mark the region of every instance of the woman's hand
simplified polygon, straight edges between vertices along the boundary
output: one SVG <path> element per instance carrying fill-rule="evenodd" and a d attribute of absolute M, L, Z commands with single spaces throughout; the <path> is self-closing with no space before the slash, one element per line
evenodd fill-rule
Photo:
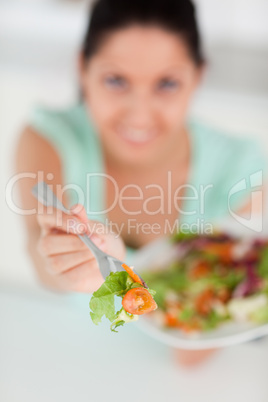
<path fill-rule="evenodd" d="M 44 213 L 38 215 L 38 222 L 41 228 L 41 235 L 37 244 L 38 250 L 45 261 L 45 269 L 51 276 L 55 278 L 60 289 L 67 291 L 71 291 L 91 293 L 97 289 L 102 283 L 103 279 L 98 267 L 95 257 L 92 253 L 79 238 L 76 234 L 85 234 L 89 235 L 94 243 L 105 252 L 123 260 L 125 256 L 125 247 L 123 242 L 119 236 L 114 233 L 108 232 L 107 228 L 99 222 L 88 220 L 86 212 L 82 205 L 78 204 L 71 208 L 71 214 L 68 215 L 54 208 L 52 213 L 48 213 L 48 209 L 44 209 Z M 98 234 L 96 234 L 96 228 L 98 228 Z"/>

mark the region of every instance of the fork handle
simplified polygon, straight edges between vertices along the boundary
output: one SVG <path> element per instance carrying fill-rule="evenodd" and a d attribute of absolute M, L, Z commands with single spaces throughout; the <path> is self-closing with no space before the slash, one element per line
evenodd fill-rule
<path fill-rule="evenodd" d="M 63 205 L 58 199 L 54 193 L 49 187 L 46 182 L 42 181 L 44 182 L 38 182 L 32 189 L 32 193 L 38 201 L 47 207 L 53 207 L 67 214 L 70 214 L 69 210 L 66 209 Z"/>

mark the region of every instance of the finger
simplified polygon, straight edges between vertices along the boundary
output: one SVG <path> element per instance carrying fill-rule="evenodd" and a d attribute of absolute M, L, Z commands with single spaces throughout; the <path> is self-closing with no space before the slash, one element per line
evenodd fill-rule
<path fill-rule="evenodd" d="M 85 209 L 83 205 L 81 204 L 75 204 L 70 208 L 70 212 L 74 215 L 76 215 L 81 221 L 82 222 L 87 224 L 89 220 Z"/>
<path fill-rule="evenodd" d="M 63 234 L 66 233 L 61 230 L 57 228 L 53 228 L 49 230 L 48 233 L 53 234 Z"/>
<path fill-rule="evenodd" d="M 91 252 L 88 250 L 82 250 L 73 253 L 63 254 L 54 255 L 47 257 L 46 262 L 47 260 L 47 269 L 51 274 L 56 275 L 64 272 L 68 270 L 85 262 L 90 262 L 95 261 L 95 259 Z"/>
<path fill-rule="evenodd" d="M 78 218 L 81 222 L 85 224 L 87 229 L 86 233 L 89 235 L 90 235 L 94 232 L 96 224 L 96 222 L 89 220 L 85 209 L 83 205 L 81 204 L 74 204 L 70 209 L 71 214 Z"/>
<path fill-rule="evenodd" d="M 96 260 L 88 262 L 85 262 L 61 274 L 59 277 L 65 289 L 76 292 L 91 293 L 97 289 L 102 285 L 104 280 L 99 270 Z"/>
<path fill-rule="evenodd" d="M 37 215 L 37 219 L 40 227 L 47 231 L 55 228 L 64 232 L 78 234 L 82 234 L 87 232 L 87 228 L 85 224 L 81 222 L 77 216 L 71 215 L 66 214 L 59 210 L 54 208 L 49 212 L 45 211 L 44 213 Z"/>
<path fill-rule="evenodd" d="M 58 233 L 57 234 L 45 233 L 40 239 L 38 243 L 38 249 L 42 256 L 48 256 L 79 251 L 88 249 L 84 243 L 80 240 L 78 236 L 72 234 Z M 55 230 L 57 229 L 52 229 Z"/>

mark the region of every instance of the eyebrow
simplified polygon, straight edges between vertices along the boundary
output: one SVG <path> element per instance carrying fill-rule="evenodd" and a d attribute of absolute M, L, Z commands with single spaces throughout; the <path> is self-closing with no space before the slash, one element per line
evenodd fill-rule
<path fill-rule="evenodd" d="M 185 64 L 177 64 L 167 67 L 161 71 L 157 72 L 157 75 L 162 76 L 172 73 L 177 72 L 184 72 L 188 70 L 188 67 L 185 66 Z M 120 66 L 115 63 L 108 62 L 104 62 L 104 63 L 101 67 L 100 65 L 100 70 L 105 70 L 114 69 L 114 68 L 118 69 L 123 73 L 127 75 L 128 74 L 125 70 L 124 72 L 124 67 Z"/>

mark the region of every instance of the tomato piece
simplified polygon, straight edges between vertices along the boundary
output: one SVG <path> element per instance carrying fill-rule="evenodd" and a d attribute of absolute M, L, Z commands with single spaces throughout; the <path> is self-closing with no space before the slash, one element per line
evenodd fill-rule
<path fill-rule="evenodd" d="M 157 308 L 157 305 L 155 301 L 152 296 L 147 289 L 138 287 L 140 288 L 135 288 L 131 289 L 127 292 L 123 298 L 122 303 L 122 304 L 124 308 L 128 313 L 136 315 L 140 315 L 151 312 Z"/>
<path fill-rule="evenodd" d="M 144 285 L 142 281 L 138 275 L 134 272 L 132 268 L 127 265 L 123 263 L 122 266 L 129 275 L 133 280 L 133 281 L 142 284 L 140 285 Z"/>
<path fill-rule="evenodd" d="M 231 242 L 226 242 L 224 243 L 213 243 L 207 244 L 204 248 L 204 250 L 218 257 L 221 261 L 225 263 L 229 263 L 232 262 L 232 257 L 233 243 Z"/>
<path fill-rule="evenodd" d="M 195 301 L 195 304 L 197 312 L 203 315 L 206 315 L 211 311 L 213 302 L 215 299 L 214 292 L 210 289 L 208 289 L 204 291 L 199 295 L 198 296 Z"/>
<path fill-rule="evenodd" d="M 170 313 L 166 313 L 165 316 L 165 325 L 169 327 L 177 327 L 179 323 L 178 319 L 174 315 Z"/>
<path fill-rule="evenodd" d="M 175 315 L 169 312 L 168 311 L 165 315 L 165 325 L 168 327 L 173 328 L 177 328 L 186 333 L 189 333 L 201 330 L 201 326 L 197 318 L 196 317 L 192 317 L 189 321 L 182 321 Z"/>
<path fill-rule="evenodd" d="M 227 288 L 222 288 L 217 291 L 217 297 L 222 303 L 226 303 L 230 300 L 231 296 L 231 293 L 229 289 Z"/>
<path fill-rule="evenodd" d="M 209 263 L 205 261 L 201 261 L 197 263 L 192 270 L 191 269 L 190 275 L 192 279 L 199 279 L 207 276 L 211 271 L 211 267 Z"/>

